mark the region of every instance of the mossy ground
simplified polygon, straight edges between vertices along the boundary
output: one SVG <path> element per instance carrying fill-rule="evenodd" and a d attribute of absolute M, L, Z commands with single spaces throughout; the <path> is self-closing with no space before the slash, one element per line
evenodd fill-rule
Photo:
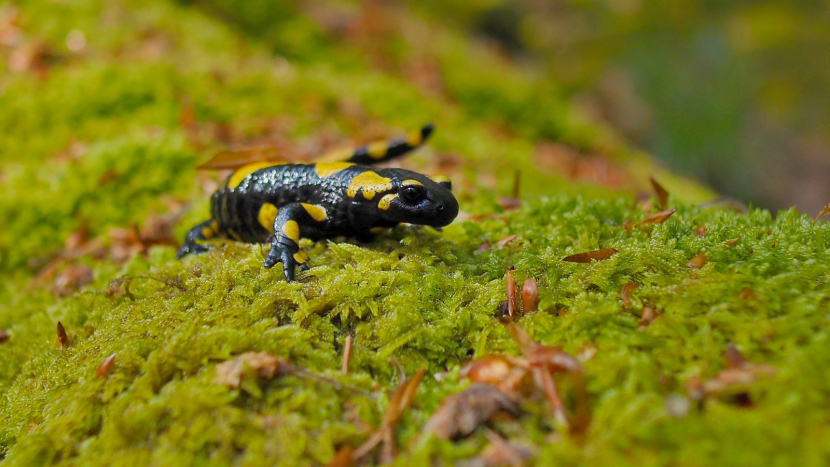
<path fill-rule="evenodd" d="M 401 465 L 442 459 L 449 463 L 476 455 L 486 442 L 482 433 L 457 443 L 415 437 L 444 397 L 464 387 L 457 369 L 471 355 L 519 351 L 494 313 L 504 297 L 504 271 L 515 265 L 517 278 L 539 280 L 542 310 L 518 321 L 538 340 L 577 355 L 596 347 L 596 355 L 585 363 L 594 421 L 583 439 L 554 435 L 546 406 L 528 401 L 525 418 L 498 426 L 504 434 L 539 446 L 539 465 L 755 465 L 826 464 L 830 455 L 830 342 L 827 308 L 830 298 L 830 227 L 793 211 L 778 213 L 695 207 L 707 192 L 664 173 L 605 130 L 581 121 L 552 86 L 510 66 L 445 28 L 389 7 L 393 25 L 379 32 L 366 25 L 367 9 L 348 3 L 315 4 L 248 2 L 242 11 L 221 0 L 186 5 L 164 0 L 61 3 L 35 0 L 16 5 L 23 45 L 41 41 L 51 53 L 26 71 L 11 70 L 19 44 L 5 48 L 0 71 L 0 157 L 2 168 L 0 327 L 11 331 L 11 339 L 0 347 L 0 454 L 4 465 L 128 465 L 239 464 L 318 465 L 330 461 L 337 446 L 365 441 L 353 413 L 376 426 L 388 399 L 382 390 L 376 400 L 296 376 L 247 383 L 237 391 L 214 383 L 215 364 L 246 351 L 265 351 L 364 390 L 393 387 L 399 380 L 392 358 L 410 374 L 425 364 L 429 375 L 448 372 L 441 381 L 428 376 L 397 428 Z M 304 244 L 313 268 L 292 285 L 263 267 L 259 246 L 228 243 L 199 258 L 175 261 L 173 247 L 158 246 L 123 263 L 88 257 L 73 260 L 93 267 L 94 281 L 72 296 L 60 298 L 33 279 L 80 226 L 113 245 L 112 227 L 124 227 L 185 203 L 193 203 L 176 225 L 177 238 L 205 215 L 212 179 L 193 168 L 212 151 L 230 145 L 286 142 L 298 156 L 311 156 L 324 147 L 411 128 L 431 120 L 439 127 L 429 147 L 405 162 L 414 169 L 452 174 L 464 212 L 499 216 L 459 220 L 442 234 L 424 228 L 400 227 L 368 245 L 340 239 Z M 709 379 L 724 367 L 726 343 L 731 342 L 751 361 L 772 364 L 779 371 L 746 387 L 753 405 L 747 409 L 716 397 L 676 419 L 666 408 L 666 398 L 683 395 L 691 378 Z M 678 212 L 663 224 L 627 230 L 621 224 L 646 217 L 633 196 L 650 170 L 666 181 Z M 590 160 L 614 177 L 538 169 L 551 139 L 582 155 L 571 161 Z M 522 208 L 503 214 L 495 198 L 509 194 L 514 170 L 522 170 Z M 600 263 L 576 264 L 561 261 L 567 254 L 612 247 L 620 253 Z M 345 335 L 356 337 L 350 375 L 338 376 Z M 130 296 L 105 293 L 112 278 L 131 277 Z M 662 313 L 649 327 L 639 330 L 639 311 L 645 303 Z M 66 326 L 72 344 L 62 352 L 54 344 L 57 320 Z M 73 28 L 85 33 L 86 47 L 68 51 L 65 38 Z M 95 378 L 96 367 L 113 352 L 117 363 L 107 378 Z M 619 290 L 628 282 L 639 284 L 630 307 L 623 306 Z M 477 252 L 479 244 L 517 234 L 505 247 Z M 698 271 L 686 262 L 706 250 L 709 262 Z M 347 33 L 324 11 L 336 11 Z M 703 238 L 693 233 L 702 223 L 708 230 Z M 421 68 L 439 70 L 416 80 Z"/>

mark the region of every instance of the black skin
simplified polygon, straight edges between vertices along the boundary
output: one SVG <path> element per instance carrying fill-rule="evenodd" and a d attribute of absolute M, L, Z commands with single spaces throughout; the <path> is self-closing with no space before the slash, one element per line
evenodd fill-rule
<path fill-rule="evenodd" d="M 211 197 L 212 218 L 199 224 L 189 231 L 177 257 L 206 251 L 209 247 L 198 242 L 211 238 L 222 237 L 250 243 L 271 242 L 271 250 L 263 265 L 269 269 L 281 261 L 287 282 L 294 281 L 296 266 L 308 269 L 307 258 L 299 249 L 299 236 L 315 240 L 340 236 L 354 237 L 364 241 L 373 238 L 377 229 L 393 227 L 400 223 L 427 225 L 439 229 L 451 223 L 458 214 L 458 203 L 451 191 L 449 179 L 434 180 L 424 175 L 401 169 L 378 169 L 367 165 L 282 164 L 250 172 L 236 187 L 229 187 L 231 178 Z M 433 129 L 430 125 L 421 130 L 418 145 L 409 145 L 414 140 L 395 140 L 387 143 L 385 155 L 370 157 L 365 146 L 356 150 L 348 162 L 381 162 L 400 156 L 421 144 Z M 267 202 L 279 210 L 268 229 L 262 223 L 262 207 Z M 295 221 L 299 234 L 292 239 L 291 221 Z"/>

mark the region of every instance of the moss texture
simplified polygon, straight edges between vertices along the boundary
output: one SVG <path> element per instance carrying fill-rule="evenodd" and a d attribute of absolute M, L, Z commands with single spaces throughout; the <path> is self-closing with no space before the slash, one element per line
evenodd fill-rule
<path fill-rule="evenodd" d="M 584 439 L 555 434 L 546 406 L 527 400 L 524 418 L 498 426 L 503 434 L 538 446 L 538 465 L 689 465 L 824 465 L 830 457 L 830 339 L 827 310 L 830 299 L 830 227 L 792 210 L 774 215 L 757 208 L 743 214 L 724 207 L 698 207 L 707 190 L 663 172 L 604 129 L 582 121 L 551 84 L 535 80 L 531 72 L 513 67 L 442 26 L 388 6 L 393 24 L 377 33 L 365 8 L 349 3 L 246 2 L 243 10 L 221 0 L 182 4 L 163 0 L 59 3 L 34 0 L 2 7 L 25 44 L 40 44 L 44 51 L 27 70 L 16 70 L 12 58 L 24 45 L 8 46 L 0 69 L 0 159 L 2 163 L 0 328 L 10 330 L 11 340 L 0 345 L 0 456 L 4 465 L 227 465 L 319 465 L 330 461 L 338 445 L 358 445 L 367 437 L 353 414 L 377 426 L 398 377 L 392 358 L 409 374 L 425 364 L 428 376 L 395 431 L 403 452 L 396 464 L 454 462 L 477 455 L 486 443 L 483 432 L 458 443 L 416 437 L 442 399 L 466 386 L 457 370 L 470 355 L 519 351 L 495 315 L 504 293 L 504 271 L 515 265 L 517 278 L 538 280 L 542 310 L 519 320 L 536 339 L 584 358 L 594 419 Z M 305 244 L 313 268 L 292 285 L 263 267 L 260 246 L 226 242 L 202 257 L 176 261 L 171 246 L 155 246 L 123 263 L 108 255 L 67 259 L 57 270 L 82 263 L 93 268 L 93 282 L 60 299 L 36 275 L 58 256 L 66 239 L 83 227 L 110 248 L 118 242 L 113 230 L 188 206 L 175 222 L 176 239 L 205 214 L 213 178 L 193 169 L 209 153 L 223 147 L 288 141 L 301 157 L 330 146 L 413 128 L 432 119 L 439 129 L 429 147 L 405 163 L 419 171 L 448 171 L 456 182 L 465 216 L 441 234 L 426 228 L 400 227 L 368 245 L 340 239 Z M 709 379 L 725 367 L 724 352 L 730 341 L 751 361 L 776 366 L 777 374 L 744 387 L 753 406 L 742 407 L 716 396 L 684 413 L 671 408 L 695 378 Z M 294 375 L 266 381 L 248 378 L 239 390 L 214 383 L 215 365 L 245 351 L 264 351 L 377 395 L 376 399 Z M 677 211 L 667 222 L 626 230 L 622 225 L 648 216 L 633 200 L 650 171 L 666 182 Z M 554 139 L 581 161 L 605 161 L 598 170 L 616 173 L 611 182 L 538 167 Z M 496 198 L 509 194 L 514 170 L 522 171 L 522 207 L 503 213 Z M 611 247 L 620 251 L 608 260 L 587 265 L 562 262 L 565 255 Z M 355 336 L 350 375 L 339 374 L 345 335 Z M 438 89 L 413 77 L 418 66 L 438 68 Z M 71 345 L 61 352 L 54 343 L 58 320 L 67 328 Z M 87 42 L 78 52 L 67 49 L 67 34 L 82 30 Z M 662 314 L 646 328 L 638 325 L 644 304 Z M 625 283 L 638 283 L 631 306 L 623 305 L 620 290 Z M 116 363 L 105 378 L 95 378 L 97 367 L 112 353 Z M 493 243 L 512 234 L 518 237 L 504 246 L 477 251 L 485 239 Z M 686 264 L 705 250 L 709 261 L 697 271 Z M 128 292 L 110 282 L 130 277 Z"/>

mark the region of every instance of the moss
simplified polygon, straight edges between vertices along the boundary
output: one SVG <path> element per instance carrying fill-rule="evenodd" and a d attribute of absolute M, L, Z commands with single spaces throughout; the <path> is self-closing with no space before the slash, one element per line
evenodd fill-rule
<path fill-rule="evenodd" d="M 224 2 L 181 4 L 164 1 L 85 2 L 82 9 L 36 0 L 20 5 L 20 23 L 27 36 L 44 40 L 62 57 L 41 80 L 28 73 L 4 76 L 0 96 L 0 127 L 13 136 L 0 140 L 2 170 L 0 326 L 13 336 L 0 347 L 0 454 L 4 465 L 246 464 L 313 465 L 328 462 L 338 446 L 366 440 L 353 415 L 377 426 L 389 397 L 375 386 L 392 387 L 399 381 L 392 358 L 410 374 L 424 364 L 430 375 L 447 372 L 442 380 L 427 377 L 396 431 L 404 453 L 398 464 L 441 458 L 449 464 L 477 454 L 486 442 L 481 433 L 457 444 L 416 437 L 443 398 L 465 387 L 456 372 L 469 355 L 519 351 L 494 313 L 504 296 L 504 271 L 514 265 L 519 282 L 531 276 L 540 282 L 541 311 L 519 320 L 536 339 L 575 354 L 592 345 L 598 352 L 585 364 L 595 421 L 583 441 L 553 434 L 546 406 L 528 400 L 522 420 L 498 428 L 540 446 L 542 464 L 735 465 L 760 462 L 820 464 L 827 460 L 827 403 L 830 384 L 827 319 L 830 228 L 794 211 L 778 213 L 695 207 L 709 192 L 681 178 L 666 178 L 678 212 L 663 224 L 625 230 L 624 222 L 645 217 L 633 197 L 654 164 L 613 138 L 609 130 L 583 123 L 554 89 L 506 66 L 493 66 L 480 81 L 469 82 L 462 71 L 471 59 L 499 63 L 441 24 L 429 23 L 439 39 L 420 48 L 402 31 L 389 60 L 401 64 L 420 53 L 443 65 L 449 96 L 427 94 L 400 74 L 369 64 L 362 43 L 343 41 L 304 15 L 301 3 L 285 6 L 281 32 L 253 25 L 261 2 L 231 18 Z M 260 246 L 221 242 L 207 255 L 178 262 L 171 247 L 155 247 L 123 264 L 107 259 L 78 258 L 94 270 L 94 282 L 70 297 L 58 298 L 32 281 L 43 261 L 58 255 L 64 240 L 82 224 L 109 243 L 108 229 L 143 223 L 149 213 L 167 213 L 170 197 L 193 206 L 176 227 L 179 235 L 207 212 L 210 179 L 192 169 L 204 154 L 227 145 L 267 141 L 280 121 L 280 136 L 315 147 L 333 135 L 365 135 L 364 124 L 386 132 L 415 126 L 433 118 L 439 125 L 430 149 L 406 162 L 416 169 L 433 170 L 436 155 L 448 161 L 466 216 L 440 234 L 428 228 L 399 227 L 368 245 L 340 239 L 304 244 L 313 268 L 292 285 L 263 267 Z M 694 377 L 709 378 L 721 370 L 727 341 L 735 344 L 749 360 L 774 364 L 779 374 L 749 386 L 753 408 L 740 408 L 717 398 L 677 419 L 664 406 Z M 375 399 L 308 378 L 287 375 L 267 382 L 249 378 L 239 390 L 214 383 L 215 365 L 245 351 L 264 351 L 373 394 Z M 530 154 L 550 137 L 586 152 L 606 151 L 611 169 L 625 173 L 628 181 L 617 188 L 576 182 L 554 171 L 539 170 Z M 513 171 L 522 170 L 522 208 L 504 214 L 496 198 L 510 193 Z M 560 258 L 596 248 L 616 248 L 620 253 L 600 263 L 574 264 Z M 81 27 L 89 41 L 85 53 L 73 55 L 63 44 L 67 32 Z M 345 335 L 356 337 L 350 372 L 342 377 L 339 369 Z M 64 323 L 72 345 L 63 352 L 54 346 L 56 321 Z M 646 329 L 637 329 L 642 304 L 662 313 Z M 546 88 L 546 114 L 527 110 L 535 92 Z M 639 285 L 630 308 L 621 304 L 620 289 L 629 281 Z M 116 364 L 107 377 L 95 378 L 97 367 L 112 353 Z M 685 265 L 704 250 L 710 261 L 696 272 Z M 113 292 L 111 280 L 128 277 L 130 294 Z M 519 236 L 502 248 L 477 249 L 511 235 Z M 702 222 L 709 231 L 701 238 L 693 233 Z"/>

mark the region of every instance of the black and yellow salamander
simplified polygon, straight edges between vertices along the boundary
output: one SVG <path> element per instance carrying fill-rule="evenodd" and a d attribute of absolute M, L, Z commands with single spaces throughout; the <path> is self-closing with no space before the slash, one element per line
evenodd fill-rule
<path fill-rule="evenodd" d="M 432 226 L 438 228 L 448 225 L 457 217 L 459 206 L 452 192 L 449 179 L 441 176 L 430 177 L 407 170 L 392 168 L 375 168 L 370 165 L 398 157 L 422 145 L 432 132 L 432 125 L 428 125 L 405 138 L 372 143 L 357 149 L 344 161 L 306 164 L 278 164 L 265 162 L 246 165 L 230 175 L 225 183 L 211 198 L 211 218 L 197 225 L 188 232 L 184 243 L 178 251 L 177 258 L 206 251 L 209 247 L 199 242 L 221 237 L 249 243 L 271 243 L 271 249 L 263 265 L 268 268 L 282 262 L 286 281 L 294 281 L 296 265 L 308 270 L 308 255 L 299 248 L 299 238 L 304 237 L 314 240 L 342 236 L 370 239 L 381 229 L 404 223 Z"/>

